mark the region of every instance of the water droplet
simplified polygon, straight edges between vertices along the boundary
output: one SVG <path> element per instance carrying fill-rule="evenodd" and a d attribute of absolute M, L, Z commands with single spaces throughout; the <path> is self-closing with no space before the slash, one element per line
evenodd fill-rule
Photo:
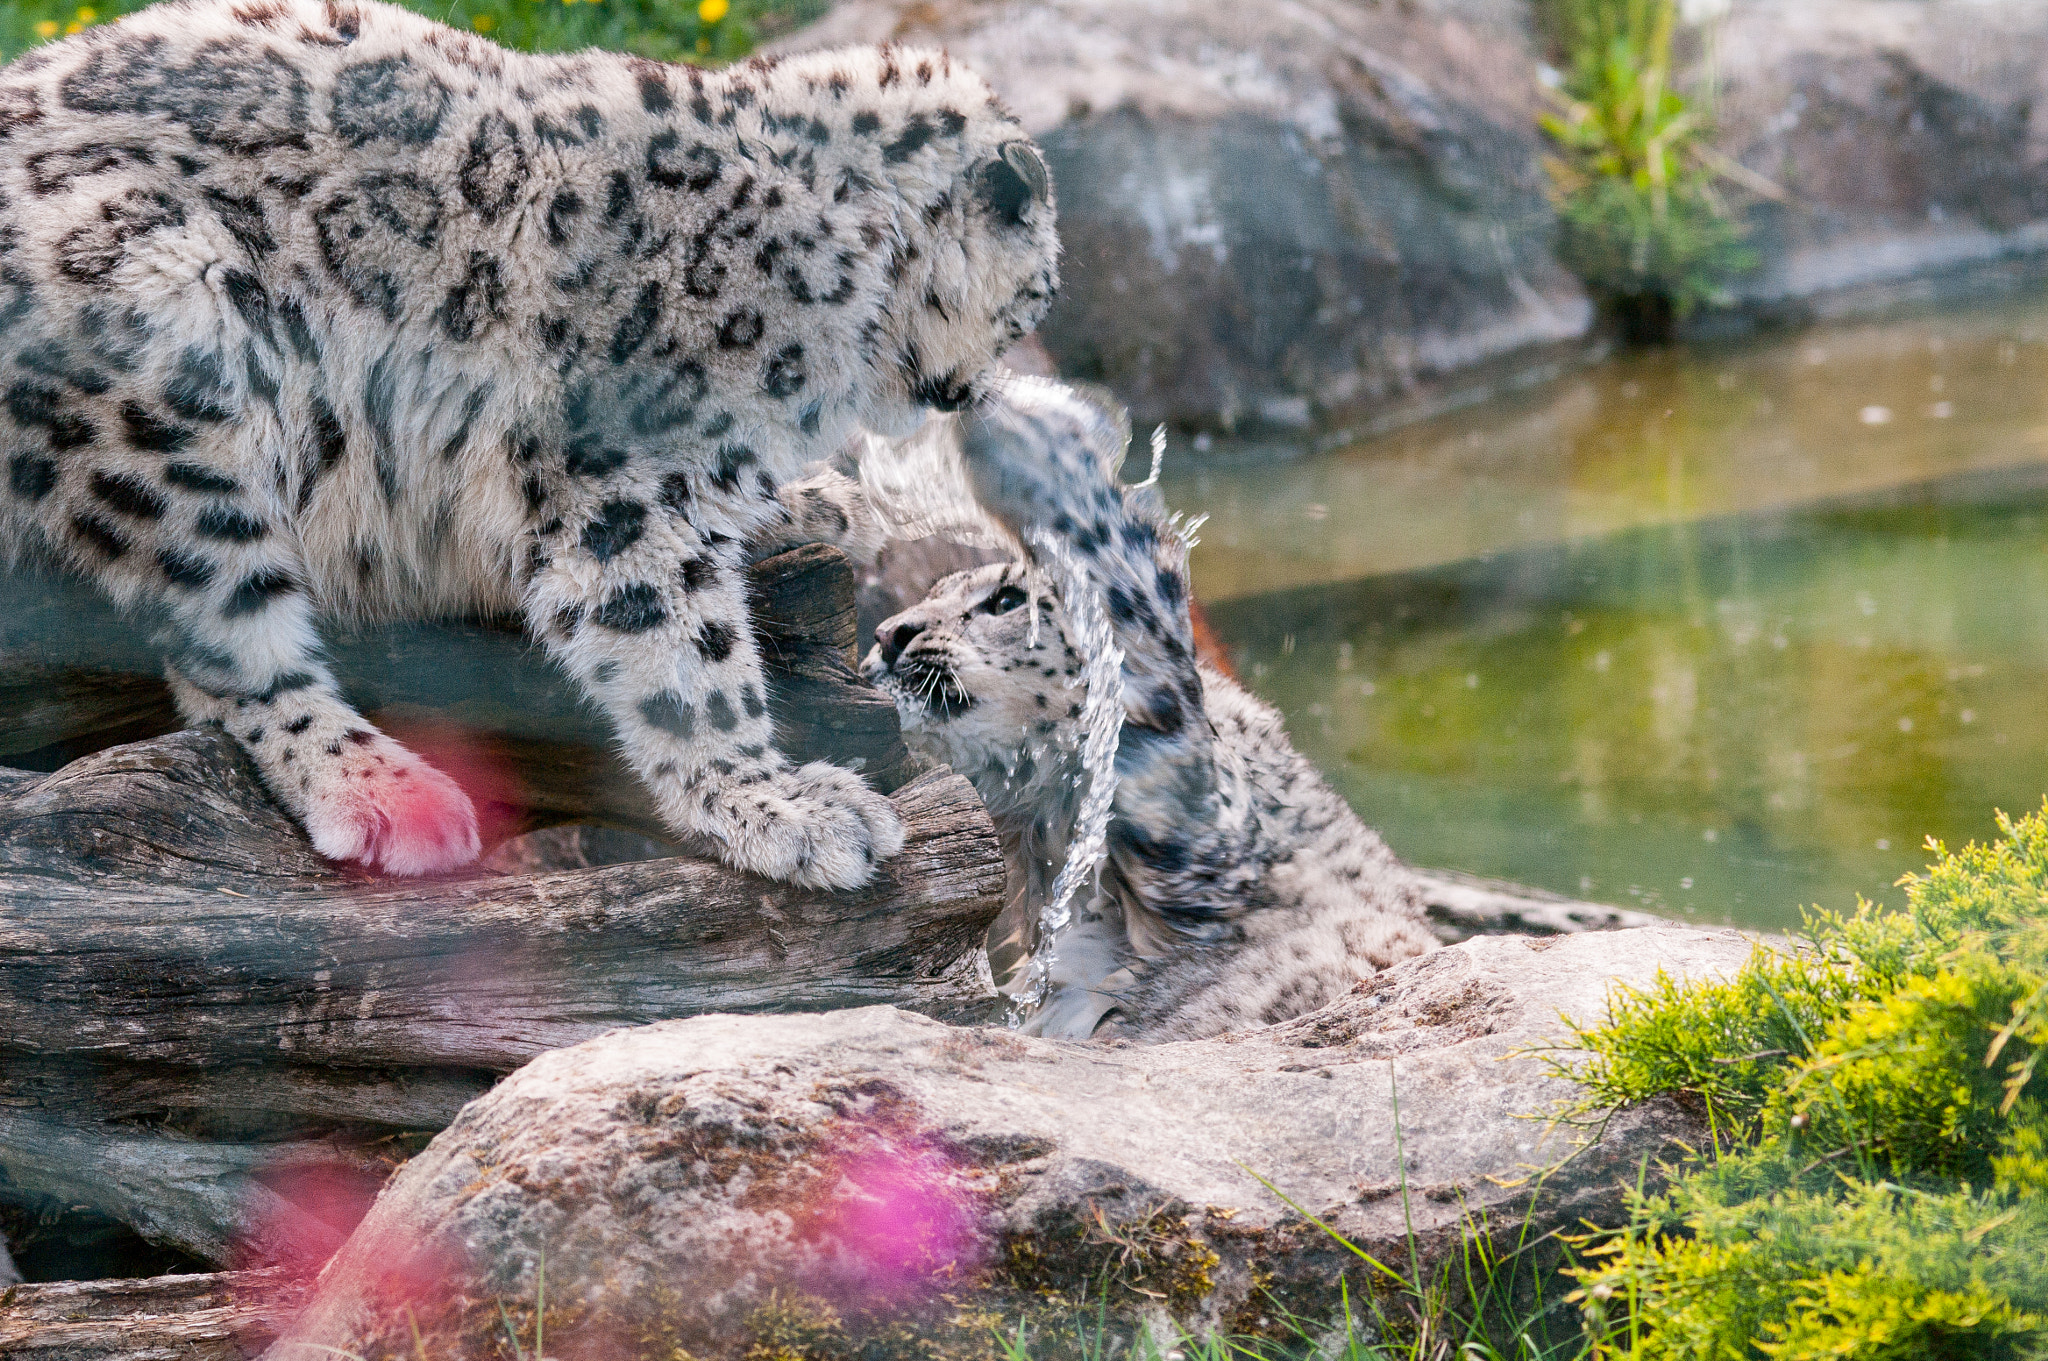
<path fill-rule="evenodd" d="M 1884 851 L 1889 851 L 1891 842 L 1888 838 L 1878 838 L 1875 843 L 1876 850 Z"/>
<path fill-rule="evenodd" d="M 1879 405 L 1869 405 L 1862 408 L 1859 413 L 1859 421 L 1868 426 L 1880 426 L 1889 423 L 1894 415 L 1889 408 Z"/>
<path fill-rule="evenodd" d="M 1710 844 L 1718 841 L 1718 830 L 1714 828 L 1707 828 L 1702 831 L 1702 840 Z"/>
<path fill-rule="evenodd" d="M 1681 889 L 1689 890 L 1694 887 L 1694 880 L 1691 876 L 1681 877 L 1680 884 Z"/>

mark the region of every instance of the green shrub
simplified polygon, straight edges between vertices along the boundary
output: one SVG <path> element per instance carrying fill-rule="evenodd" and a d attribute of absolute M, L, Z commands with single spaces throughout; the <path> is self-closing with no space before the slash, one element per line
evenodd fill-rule
<path fill-rule="evenodd" d="M 472 29 L 508 46 L 533 51 L 569 51 L 595 46 L 670 61 L 725 62 L 747 55 L 757 42 L 821 16 L 829 0 L 432 0 L 398 0 L 417 12 L 453 26 Z M 0 6 L 0 59 L 9 59 L 46 40 L 144 8 L 138 0 L 108 0 L 81 6 L 73 0 L 13 0 Z"/>
<path fill-rule="evenodd" d="M 2032 1080 L 2048 1033 L 2048 814 L 2001 821 L 2002 840 L 1940 855 L 1926 875 L 1907 879 L 1907 912 L 1812 918 L 1808 946 L 1791 955 L 1760 951 L 1728 982 L 1673 983 L 1617 998 L 1609 1025 L 1577 1031 L 1577 1057 L 1561 1062 L 1604 1104 L 1674 1092 L 1714 1113 L 1721 1158 L 1680 1172 L 1660 1194 L 1636 1196 L 1628 1226 L 1581 1242 L 1589 1264 L 1575 1273 L 1595 1356 L 1684 1361 L 2048 1357 L 2048 1104 Z"/>
<path fill-rule="evenodd" d="M 1677 20 L 1677 0 L 1553 0 L 1541 10 L 1569 57 L 1557 110 L 1540 120 L 1560 149 L 1546 164 L 1559 217 L 1558 252 L 1636 339 L 1661 339 L 1676 320 L 1721 291 L 1726 277 L 1752 264 L 1737 227 L 1718 198 L 1706 158 L 1706 119 L 1672 85 L 1672 43 Z"/>

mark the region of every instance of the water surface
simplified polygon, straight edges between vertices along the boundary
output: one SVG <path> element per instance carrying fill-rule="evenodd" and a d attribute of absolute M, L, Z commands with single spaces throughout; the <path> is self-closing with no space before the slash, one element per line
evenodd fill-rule
<path fill-rule="evenodd" d="M 1899 903 L 1898 876 L 1925 863 L 1927 835 L 1956 843 L 1993 834 L 1992 810 L 2040 807 L 2048 778 L 2048 304 L 1805 331 L 1770 343 L 1624 357 L 1539 391 L 1376 439 L 1282 461 L 1274 449 L 1213 449 L 1169 476 L 1172 503 L 1212 513 L 1195 560 L 1196 583 L 1247 684 L 1285 711 L 1297 742 L 1405 857 L 1706 920 L 1790 926 L 1806 902 L 1846 908 L 1858 894 Z"/>

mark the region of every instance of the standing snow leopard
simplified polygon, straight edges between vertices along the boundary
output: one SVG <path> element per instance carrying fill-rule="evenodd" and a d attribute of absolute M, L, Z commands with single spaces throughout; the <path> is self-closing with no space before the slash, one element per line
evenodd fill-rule
<path fill-rule="evenodd" d="M 892 806 L 849 772 L 824 763 L 795 767 L 776 751 L 742 582 L 747 540 L 785 516 L 777 485 L 862 426 L 905 433 L 928 407 L 959 407 L 992 360 L 1040 319 L 1057 284 L 1053 200 L 1042 158 L 985 84 L 938 52 L 881 46 L 707 72 L 608 54 L 524 56 L 372 0 L 181 0 L 40 49 L 0 71 L 0 524 L 11 547 L 51 555 L 165 622 L 173 690 L 187 720 L 224 723 L 322 853 L 403 874 L 441 871 L 477 856 L 475 813 L 456 785 L 352 712 L 320 659 L 316 617 L 515 612 L 612 720 L 630 764 L 673 829 L 712 842 L 734 867 L 813 886 L 854 887 L 903 841 Z"/>
<path fill-rule="evenodd" d="M 1383 843 L 1289 744 L 1279 715 L 1193 656 L 1185 544 L 1150 485 L 1126 488 L 1115 477 L 1129 438 L 1121 412 L 1054 382 L 1012 377 L 992 385 L 988 396 L 919 442 L 956 438 L 975 501 L 1025 547 L 1026 560 L 996 563 L 941 579 L 922 603 L 883 622 L 862 670 L 897 701 L 908 743 L 969 777 L 993 814 L 1010 865 L 1011 903 L 989 939 L 997 981 L 1016 973 L 1032 943 L 1032 918 L 1066 856 L 1085 784 L 1078 769 L 1081 659 L 1034 535 L 1048 532 L 1077 557 L 1101 591 L 1122 662 L 1123 723 L 1101 898 L 1059 937 L 1050 996 L 1033 1023 L 1046 1034 L 1130 1033 L 1148 1039 L 1190 1038 L 1289 1018 L 1331 1001 L 1368 973 L 1436 947 L 1415 883 Z"/>

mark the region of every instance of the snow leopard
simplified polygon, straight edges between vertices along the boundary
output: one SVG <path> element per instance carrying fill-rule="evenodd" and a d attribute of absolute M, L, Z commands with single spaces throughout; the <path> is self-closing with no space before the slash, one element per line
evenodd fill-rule
<path fill-rule="evenodd" d="M 892 805 L 850 772 L 822 762 L 797 767 L 777 751 L 742 578 L 748 540 L 787 515 L 780 484 L 863 428 L 900 433 L 971 398 L 992 361 L 1042 317 L 1058 284 L 1054 195 L 1042 155 L 985 83 L 940 51 L 881 45 L 708 71 L 601 52 L 523 55 L 374 0 L 175 0 L 41 48 L 0 70 L 0 527 L 12 549 L 54 558 L 161 623 L 170 682 L 185 719 L 224 725 L 322 854 L 397 875 L 448 871 L 478 856 L 477 818 L 457 785 L 350 709 L 323 660 L 316 623 L 325 616 L 516 615 L 606 716 L 669 827 L 741 870 L 813 887 L 857 887 L 903 842 Z"/>
<path fill-rule="evenodd" d="M 1081 798 L 1082 657 L 1043 547 L 1045 533 L 1077 558 L 1100 591 L 1121 664 L 1122 717 L 1107 854 L 1094 907 L 1057 939 L 1050 995 L 1031 1028 L 1066 1037 L 1119 1034 L 1150 1040 L 1193 1038 L 1282 1020 L 1322 1006 L 1374 971 L 1435 948 L 1416 881 L 1289 741 L 1279 714 L 1194 656 L 1186 541 L 1151 483 L 1125 487 L 1117 478 L 1129 437 L 1120 407 L 1054 381 L 1007 377 L 932 438 L 954 438 L 974 497 L 1023 550 L 1019 556 L 940 579 L 921 603 L 880 623 L 862 671 L 895 700 L 911 747 L 968 777 L 992 813 L 1008 863 L 1012 897 L 990 938 L 990 966 L 999 983 L 1015 976 L 1034 943 L 1032 918 L 1067 855 Z"/>

